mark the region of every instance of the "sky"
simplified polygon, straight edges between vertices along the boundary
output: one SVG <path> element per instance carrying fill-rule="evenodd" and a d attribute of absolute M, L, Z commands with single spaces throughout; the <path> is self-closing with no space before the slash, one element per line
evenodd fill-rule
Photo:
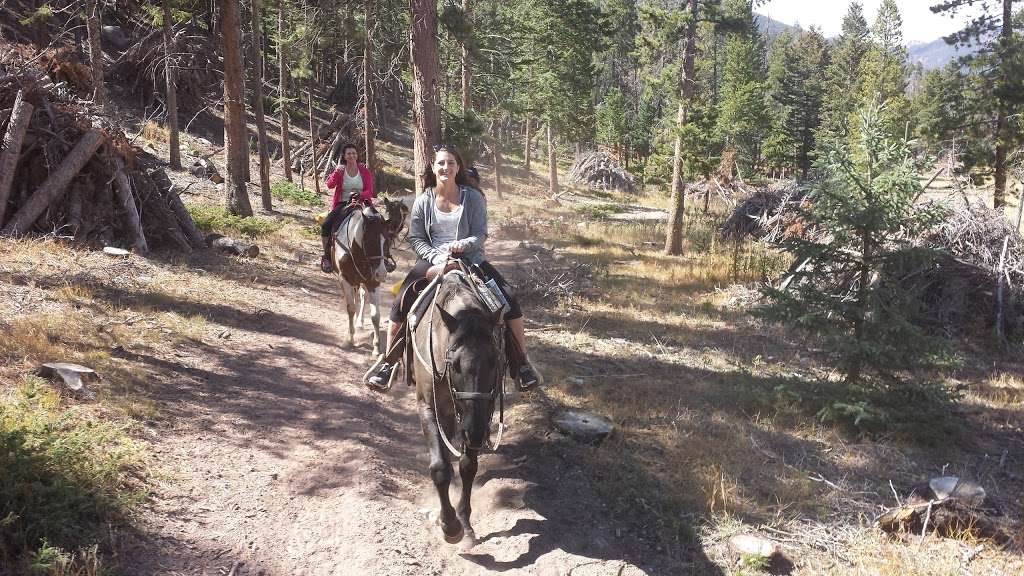
<path fill-rule="evenodd" d="M 819 27 L 827 38 L 840 34 L 842 18 L 846 14 L 849 2 L 845 0 L 769 0 L 757 7 L 756 11 L 778 21 L 793 25 L 798 23 L 805 29 L 814 26 Z M 939 0 L 896 0 L 903 20 L 903 32 L 905 41 L 928 42 L 963 28 L 970 18 L 967 11 L 961 10 L 953 19 L 946 15 L 933 14 L 929 9 L 931 5 L 939 3 Z M 869 25 L 873 22 L 881 0 L 861 0 L 864 9 L 864 13 Z"/>

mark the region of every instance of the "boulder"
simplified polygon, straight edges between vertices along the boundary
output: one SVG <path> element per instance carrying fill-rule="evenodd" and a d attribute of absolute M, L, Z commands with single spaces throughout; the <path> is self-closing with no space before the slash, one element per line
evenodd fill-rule
<path fill-rule="evenodd" d="M 587 411 L 571 408 L 560 411 L 553 417 L 552 421 L 556 429 L 579 442 L 591 444 L 599 444 L 614 431 L 614 424 L 605 417 Z"/>

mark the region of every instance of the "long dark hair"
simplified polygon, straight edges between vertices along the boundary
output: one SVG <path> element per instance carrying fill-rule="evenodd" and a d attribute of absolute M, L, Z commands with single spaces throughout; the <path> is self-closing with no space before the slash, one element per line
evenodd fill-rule
<path fill-rule="evenodd" d="M 454 145 L 442 144 L 434 147 L 433 155 L 431 157 L 431 161 L 427 164 L 424 182 L 426 187 L 431 188 L 436 187 L 437 183 L 435 174 L 433 173 L 432 166 L 438 153 L 444 151 L 452 154 L 455 158 L 458 165 L 458 170 L 455 179 L 457 185 L 464 186 L 469 185 L 469 181 L 466 172 L 466 167 L 461 156 Z"/>

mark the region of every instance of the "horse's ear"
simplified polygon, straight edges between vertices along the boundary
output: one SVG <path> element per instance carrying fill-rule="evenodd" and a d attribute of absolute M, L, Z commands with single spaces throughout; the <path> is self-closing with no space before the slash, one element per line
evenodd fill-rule
<path fill-rule="evenodd" d="M 458 323 L 455 317 L 447 311 L 439 304 L 435 304 L 441 317 L 442 321 L 450 333 L 454 333 L 458 327 Z"/>

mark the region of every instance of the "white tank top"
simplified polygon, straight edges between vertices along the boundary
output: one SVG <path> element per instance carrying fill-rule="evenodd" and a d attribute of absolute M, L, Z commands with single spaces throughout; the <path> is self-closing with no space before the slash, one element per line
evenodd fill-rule
<path fill-rule="evenodd" d="M 363 188 L 363 181 L 360 173 L 357 168 L 356 176 L 349 176 L 347 169 L 343 169 L 344 177 L 342 186 L 344 194 L 344 198 L 348 198 L 351 194 L 355 193 L 357 194 L 362 192 Z"/>
<path fill-rule="evenodd" d="M 446 250 L 449 244 L 457 239 L 459 224 L 464 207 L 460 205 L 450 212 L 444 212 L 439 209 L 436 203 L 434 205 L 434 220 L 431 226 L 430 235 L 432 247 L 439 250 Z"/>

